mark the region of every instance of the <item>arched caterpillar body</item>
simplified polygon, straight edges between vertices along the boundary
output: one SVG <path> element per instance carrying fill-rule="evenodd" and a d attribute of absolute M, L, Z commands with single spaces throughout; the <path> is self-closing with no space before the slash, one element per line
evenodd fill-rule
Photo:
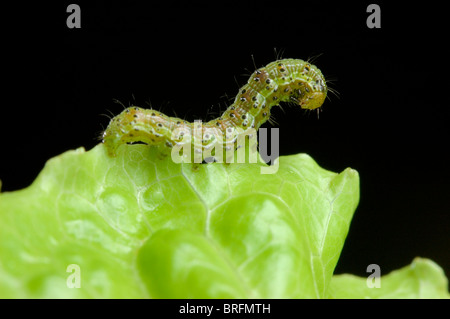
<path fill-rule="evenodd" d="M 273 62 L 262 68 L 256 70 L 250 77 L 247 83 L 241 88 L 234 101 L 220 117 L 200 125 L 200 139 L 191 138 L 195 133 L 197 122 L 191 123 L 181 119 L 169 117 L 155 110 L 139 108 L 134 106 L 126 108 L 122 113 L 112 119 L 103 134 L 103 141 L 110 156 L 115 156 L 117 147 L 123 143 L 140 142 L 168 149 L 188 143 L 193 147 L 203 151 L 210 149 L 218 143 L 227 151 L 236 146 L 237 137 L 241 134 L 248 134 L 248 130 L 258 130 L 260 126 L 270 118 L 270 109 L 281 102 L 289 102 L 310 110 L 318 108 L 322 105 L 327 95 L 327 87 L 326 82 L 320 70 L 315 66 L 305 61 L 298 59 L 284 59 Z"/>

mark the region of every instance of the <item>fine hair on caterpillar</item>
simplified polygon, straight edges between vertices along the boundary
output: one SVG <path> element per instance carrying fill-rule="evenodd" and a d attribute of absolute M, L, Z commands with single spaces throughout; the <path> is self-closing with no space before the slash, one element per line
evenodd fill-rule
<path fill-rule="evenodd" d="M 235 151 L 247 149 L 246 142 L 248 140 L 249 162 L 256 162 L 257 132 L 261 125 L 270 119 L 271 108 L 282 103 L 287 103 L 295 105 L 307 110 L 319 110 L 326 98 L 328 89 L 326 82 L 320 70 L 309 62 L 298 59 L 284 59 L 275 61 L 252 73 L 247 83 L 239 91 L 234 101 L 219 118 L 203 123 L 199 121 L 190 122 L 174 117 L 169 117 L 161 112 L 151 109 L 145 109 L 135 106 L 129 107 L 111 120 L 102 137 L 103 142 L 110 156 L 115 156 L 118 147 L 123 144 L 141 142 L 159 148 L 162 154 L 168 155 L 170 153 L 173 161 L 178 163 L 183 162 L 198 163 L 215 161 L 229 163 L 233 162 Z M 277 130 L 272 136 L 271 143 L 272 157 L 274 150 L 278 151 L 278 140 L 273 138 L 279 136 Z M 242 156 L 237 159 L 242 160 Z"/>

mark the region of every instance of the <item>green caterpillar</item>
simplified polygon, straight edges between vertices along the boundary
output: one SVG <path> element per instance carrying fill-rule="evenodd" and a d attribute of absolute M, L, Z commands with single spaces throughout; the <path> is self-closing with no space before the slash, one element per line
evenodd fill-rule
<path fill-rule="evenodd" d="M 117 148 L 122 144 L 136 142 L 141 142 L 161 148 L 162 152 L 166 153 L 174 147 L 191 147 L 201 154 L 218 146 L 228 151 L 236 149 L 239 136 L 252 136 L 252 132 L 256 132 L 263 123 L 270 119 L 270 112 L 272 107 L 282 102 L 294 103 L 304 109 L 312 110 L 321 107 L 327 95 L 327 86 L 323 75 L 317 67 L 305 61 L 298 59 L 284 59 L 273 62 L 262 68 L 256 70 L 250 77 L 246 85 L 241 88 L 234 101 L 220 117 L 203 124 L 197 122 L 191 123 L 181 119 L 167 116 L 160 112 L 150 109 L 145 109 L 133 106 L 127 108 L 121 113 L 112 119 L 103 134 L 102 140 L 110 155 L 115 157 Z M 202 154 L 200 161 L 206 159 Z M 210 155 L 214 156 L 214 151 Z"/>

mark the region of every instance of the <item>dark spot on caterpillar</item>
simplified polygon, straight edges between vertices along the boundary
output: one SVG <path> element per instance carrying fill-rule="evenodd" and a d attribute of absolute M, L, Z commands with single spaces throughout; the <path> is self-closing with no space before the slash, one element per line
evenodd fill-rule
<path fill-rule="evenodd" d="M 230 115 L 229 116 L 233 118 L 235 118 L 235 114 L 234 113 L 230 113 Z"/>
<path fill-rule="evenodd" d="M 246 89 L 244 89 L 241 91 L 241 95 L 242 94 L 246 93 Z"/>
<path fill-rule="evenodd" d="M 244 113 L 244 116 L 243 114 L 241 118 L 245 120 L 246 119 L 246 115 Z"/>
<path fill-rule="evenodd" d="M 220 126 L 220 122 L 217 121 L 216 124 L 216 126 Z"/>
<path fill-rule="evenodd" d="M 269 77 L 267 80 L 266 78 L 266 83 L 269 84 L 271 83 L 271 79 Z"/>
<path fill-rule="evenodd" d="M 267 116 L 267 112 L 264 112 L 263 115 L 265 118 Z"/>
<path fill-rule="evenodd" d="M 256 70 L 255 73 L 257 74 L 261 74 L 261 71 L 260 70 Z"/>
<path fill-rule="evenodd" d="M 137 107 L 135 107 L 134 110 L 139 111 L 139 108 Z"/>
<path fill-rule="evenodd" d="M 235 108 L 236 107 L 232 106 L 231 105 L 230 110 L 235 110 Z"/>
<path fill-rule="evenodd" d="M 154 113 L 152 113 L 151 116 L 156 116 L 156 114 Z"/>
<path fill-rule="evenodd" d="M 266 86 L 266 89 L 269 90 L 270 90 L 270 86 Z"/>
<path fill-rule="evenodd" d="M 273 98 L 274 101 L 278 99 L 277 95 L 276 97 L 275 95 Z"/>
<path fill-rule="evenodd" d="M 173 145 L 170 141 L 166 141 L 165 145 L 170 148 L 174 146 Z"/>
<path fill-rule="evenodd" d="M 309 93 L 310 91 L 308 87 L 305 87 L 305 91 Z"/>
<path fill-rule="evenodd" d="M 257 82 L 261 80 L 260 79 L 259 77 L 255 77 L 254 80 L 255 81 Z"/>
<path fill-rule="evenodd" d="M 240 101 L 245 102 L 246 100 L 246 98 L 245 97 L 241 97 L 240 100 Z"/>
<path fill-rule="evenodd" d="M 274 89 L 273 92 L 276 93 L 278 91 L 278 87 Z"/>
<path fill-rule="evenodd" d="M 252 101 L 256 101 L 257 99 L 256 95 L 255 97 L 254 95 L 252 98 Z"/>
<path fill-rule="evenodd" d="M 258 108 L 258 106 L 255 102 L 255 104 L 253 104 L 253 108 Z"/>
<path fill-rule="evenodd" d="M 139 116 L 136 114 L 133 115 L 135 119 L 136 118 Z"/>
<path fill-rule="evenodd" d="M 177 121 L 176 124 L 179 125 L 181 124 L 181 121 Z"/>
<path fill-rule="evenodd" d="M 135 131 L 139 131 L 139 128 L 134 128 Z"/>
<path fill-rule="evenodd" d="M 284 68 L 280 68 L 280 71 L 284 73 L 286 70 Z"/>
<path fill-rule="evenodd" d="M 286 92 L 289 92 L 289 88 L 285 88 L 284 91 L 284 92 L 288 93 Z"/>
<path fill-rule="evenodd" d="M 162 127 L 163 126 L 162 123 L 158 123 L 157 125 L 158 127 Z"/>

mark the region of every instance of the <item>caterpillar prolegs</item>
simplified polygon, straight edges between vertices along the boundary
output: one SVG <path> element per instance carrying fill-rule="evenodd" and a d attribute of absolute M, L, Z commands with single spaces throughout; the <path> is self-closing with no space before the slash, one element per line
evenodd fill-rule
<path fill-rule="evenodd" d="M 174 152 L 173 148 L 182 149 L 185 154 L 187 150 L 194 150 L 194 162 L 200 163 L 208 157 L 213 156 L 217 161 L 221 161 L 223 152 L 233 151 L 239 147 L 238 141 L 242 141 L 241 137 L 254 137 L 261 125 L 270 119 L 270 112 L 272 107 L 282 102 L 294 103 L 304 109 L 312 110 L 321 107 L 327 95 L 327 86 L 324 77 L 319 69 L 308 62 L 298 59 L 284 59 L 273 62 L 262 68 L 256 70 L 250 77 L 247 83 L 241 88 L 234 101 L 220 117 L 205 123 L 196 121 L 192 123 L 178 118 L 169 117 L 153 109 L 145 109 L 134 106 L 129 107 L 112 119 L 103 134 L 103 141 L 110 156 L 115 156 L 117 147 L 122 144 L 136 142 L 141 142 L 161 148 L 163 153 Z"/>

